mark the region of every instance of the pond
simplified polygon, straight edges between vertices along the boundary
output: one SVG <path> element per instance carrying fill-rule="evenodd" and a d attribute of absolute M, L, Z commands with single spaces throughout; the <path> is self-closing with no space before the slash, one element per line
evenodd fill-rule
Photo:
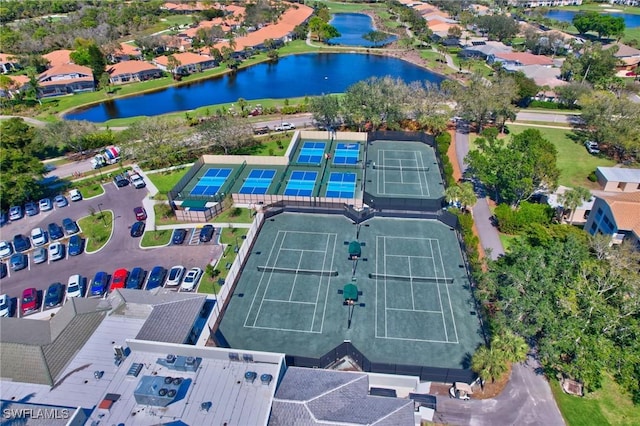
<path fill-rule="evenodd" d="M 574 11 L 562 10 L 550 10 L 545 16 L 545 17 L 559 21 L 571 23 L 573 18 L 578 12 Z M 640 15 L 628 14 L 616 12 L 601 12 L 616 17 L 623 17 L 625 22 L 626 28 L 631 28 L 640 27 Z"/>
<path fill-rule="evenodd" d="M 408 83 L 418 81 L 440 83 L 444 77 L 399 59 L 369 54 L 344 53 L 336 54 L 319 54 L 315 53 L 289 56 L 280 59 L 274 63 L 263 63 L 241 70 L 236 73 L 179 86 L 172 87 L 155 92 L 109 101 L 69 113 L 64 118 L 72 120 L 85 120 L 93 122 L 103 122 L 111 119 L 141 116 L 152 116 L 174 112 L 191 110 L 202 106 L 235 102 L 240 98 L 247 100 L 264 99 L 283 99 L 308 96 L 317 96 L 326 93 L 343 93 L 350 86 L 357 82 L 368 78 L 389 76 L 399 78 Z"/>
<path fill-rule="evenodd" d="M 396 40 L 396 36 L 390 34 L 388 38 L 382 42 L 374 43 L 363 38 L 364 35 L 375 30 L 372 18 L 367 15 L 358 13 L 340 13 L 333 15 L 330 24 L 340 32 L 341 36 L 329 40 L 328 44 L 337 44 L 341 45 L 369 47 L 382 46 L 390 43 Z"/>

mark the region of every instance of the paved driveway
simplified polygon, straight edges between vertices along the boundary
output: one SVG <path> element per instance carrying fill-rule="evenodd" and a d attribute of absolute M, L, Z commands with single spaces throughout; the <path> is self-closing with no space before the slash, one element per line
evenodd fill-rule
<path fill-rule="evenodd" d="M 20 296 L 24 288 L 33 287 L 39 290 L 45 290 L 52 282 L 60 282 L 66 285 L 70 275 L 77 274 L 92 279 L 96 272 L 102 270 L 111 274 L 118 268 L 130 269 L 138 265 L 148 271 L 155 265 L 162 265 L 168 269 L 174 265 L 180 264 L 188 268 L 198 266 L 204 269 L 207 264 L 220 256 L 222 247 L 213 243 L 197 244 L 197 238 L 193 238 L 194 245 L 188 245 L 189 238 L 182 246 L 170 246 L 147 249 L 139 248 L 141 238 L 131 238 L 129 227 L 136 221 L 132 208 L 142 205 L 142 199 L 147 195 L 147 191 L 143 189 L 138 190 L 130 185 L 119 189 L 113 183 L 104 184 L 105 194 L 94 198 L 72 203 L 67 207 L 46 212 L 11 223 L 0 229 L 0 239 L 11 240 L 16 233 L 29 235 L 32 228 L 39 226 L 46 230 L 49 222 L 61 223 L 63 218 L 69 217 L 75 220 L 88 215 L 92 207 L 97 213 L 100 209 L 114 211 L 114 231 L 110 240 L 99 252 L 70 257 L 54 262 L 48 261 L 42 264 L 33 264 L 31 252 L 29 268 L 18 272 L 8 271 L 10 275 L 0 281 L 0 293 L 5 293 L 14 298 Z"/>

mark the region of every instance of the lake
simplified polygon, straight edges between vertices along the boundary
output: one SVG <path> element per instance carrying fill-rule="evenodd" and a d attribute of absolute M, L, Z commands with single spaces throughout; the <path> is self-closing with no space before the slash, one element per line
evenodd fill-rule
<path fill-rule="evenodd" d="M 367 15 L 358 13 L 340 13 L 333 15 L 330 24 L 336 28 L 342 36 L 327 40 L 329 44 L 337 44 L 341 45 L 369 47 L 382 46 L 396 40 L 396 35 L 391 35 L 385 40 L 378 43 L 374 43 L 363 38 L 363 35 L 375 30 L 372 18 Z"/>
<path fill-rule="evenodd" d="M 574 11 L 562 10 L 551 10 L 544 16 L 558 21 L 567 22 L 571 23 L 573 18 L 578 12 Z M 627 14 L 623 13 L 605 12 L 601 12 L 616 17 L 623 17 L 625 22 L 626 28 L 631 28 L 640 27 L 640 15 Z"/>
<path fill-rule="evenodd" d="M 202 106 L 235 102 L 240 98 L 247 100 L 275 98 L 280 99 L 321 95 L 325 93 L 343 93 L 350 86 L 357 82 L 368 78 L 389 76 L 399 78 L 408 83 L 416 81 L 424 81 L 439 83 L 445 78 L 439 75 L 399 59 L 375 55 L 350 53 L 330 54 L 315 53 L 288 56 L 281 58 L 275 63 L 262 63 L 240 70 L 236 73 L 179 86 L 172 87 L 145 94 L 108 101 L 66 114 L 65 119 L 103 122 L 111 119 L 141 116 L 152 116 L 174 112 L 191 110 Z"/>

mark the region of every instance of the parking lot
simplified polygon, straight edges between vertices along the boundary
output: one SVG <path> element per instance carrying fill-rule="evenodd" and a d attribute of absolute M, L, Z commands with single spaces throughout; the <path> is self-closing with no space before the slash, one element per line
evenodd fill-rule
<path fill-rule="evenodd" d="M 81 218 L 100 210 L 112 210 L 114 217 L 114 227 L 112 236 L 106 245 L 98 252 L 71 256 L 65 250 L 65 258 L 52 262 L 49 258 L 45 263 L 37 264 L 33 263 L 33 247 L 25 253 L 30 258 L 26 269 L 14 272 L 8 267 L 8 275 L 0 281 L 0 294 L 7 294 L 12 300 L 12 311 L 14 315 L 20 313 L 18 301 L 24 289 L 32 287 L 38 289 L 40 302 L 44 301 L 45 291 L 51 283 L 59 282 L 66 286 L 70 275 L 79 274 L 86 279 L 87 288 L 91 284 L 91 280 L 97 271 L 104 271 L 111 275 L 117 269 L 124 268 L 130 271 L 135 267 L 141 267 L 149 272 L 156 264 L 169 269 L 175 265 L 183 265 L 188 269 L 195 266 L 205 269 L 206 264 L 212 262 L 221 255 L 222 247 L 216 244 L 219 230 L 210 242 L 202 243 L 198 241 L 198 233 L 190 229 L 183 244 L 144 249 L 140 247 L 141 238 L 131 238 L 130 227 L 136 220 L 133 209 L 142 205 L 142 200 L 147 194 L 146 189 L 137 189 L 130 185 L 120 188 L 112 183 L 104 184 L 105 193 L 101 196 L 70 203 L 67 207 L 57 208 L 12 222 L 0 228 L 0 240 L 12 241 L 15 234 L 30 236 L 32 228 L 40 227 L 46 231 L 48 223 L 55 222 L 61 225 L 63 219 L 68 217 L 76 221 Z M 148 223 L 147 230 L 152 230 L 152 226 Z M 68 243 L 67 236 L 61 242 Z"/>

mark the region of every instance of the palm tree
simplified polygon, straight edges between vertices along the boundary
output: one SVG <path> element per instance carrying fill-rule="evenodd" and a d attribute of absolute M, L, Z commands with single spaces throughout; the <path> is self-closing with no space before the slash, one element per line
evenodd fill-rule
<path fill-rule="evenodd" d="M 173 76 L 175 80 L 176 73 L 178 69 L 182 64 L 175 56 L 171 55 L 170 54 L 167 58 L 167 67 L 166 65 L 167 71 L 169 71 Z"/>
<path fill-rule="evenodd" d="M 467 206 L 475 204 L 477 198 L 472 183 L 468 182 L 463 182 L 463 183 L 450 186 L 445 190 L 445 198 L 450 204 L 459 203 L 460 205 L 460 210 L 466 210 Z"/>
<path fill-rule="evenodd" d="M 577 187 L 567 191 L 561 195 L 560 200 L 562 202 L 564 210 L 571 210 L 571 215 L 568 223 L 572 226 L 575 212 L 578 206 L 582 205 L 583 202 L 587 201 L 592 197 L 591 193 L 588 189 L 581 187 Z"/>
<path fill-rule="evenodd" d="M 523 362 L 526 358 L 529 351 L 529 347 L 524 338 L 509 331 L 504 331 L 504 332 L 495 336 L 491 341 L 491 345 L 492 349 L 503 353 L 506 358 L 509 362 Z"/>
<path fill-rule="evenodd" d="M 493 347 L 481 346 L 475 353 L 472 358 L 471 365 L 472 370 L 478 374 L 483 381 L 490 380 L 493 382 L 500 379 L 508 370 L 508 362 L 503 352 L 495 349 Z"/>

